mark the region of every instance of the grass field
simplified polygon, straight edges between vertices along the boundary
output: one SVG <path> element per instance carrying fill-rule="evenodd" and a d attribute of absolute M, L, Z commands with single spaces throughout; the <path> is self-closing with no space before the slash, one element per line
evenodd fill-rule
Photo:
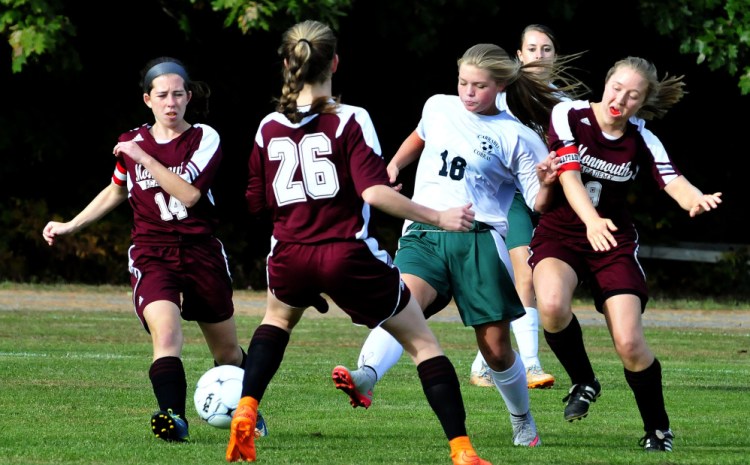
<path fill-rule="evenodd" d="M 228 432 L 201 423 L 191 406 L 188 410 L 192 443 L 170 445 L 152 437 L 147 423 L 156 406 L 147 375 L 151 352 L 150 341 L 130 309 L 119 297 L 112 306 L 90 308 L 91 292 L 107 292 L 82 288 L 78 304 L 67 302 L 59 308 L 46 304 L 0 305 L 0 464 L 198 465 L 223 463 Z M 497 465 L 608 464 L 713 465 L 750 464 L 750 328 L 691 327 L 660 325 L 647 328 L 647 338 L 662 363 L 667 406 L 676 438 L 673 454 L 646 454 L 636 445 L 643 432 L 633 397 L 624 380 L 622 368 L 603 324 L 583 325 L 587 348 L 604 390 L 587 419 L 571 424 L 562 420 L 563 399 L 569 385 L 558 363 L 541 338 L 540 354 L 546 370 L 557 376 L 558 382 L 551 390 L 531 390 L 531 402 L 544 446 L 535 449 L 513 448 L 508 414 L 496 390 L 468 385 L 468 372 L 476 350 L 472 331 L 455 322 L 430 322 L 457 370 L 462 383 L 469 432 L 480 455 Z M 354 365 L 367 329 L 351 325 L 348 319 L 309 313 L 295 330 L 283 363 L 260 405 L 269 425 L 270 435 L 257 441 L 259 464 L 449 464 L 447 441 L 426 402 L 414 368 L 407 356 L 377 385 L 373 406 L 368 410 L 350 408 L 346 396 L 334 389 L 329 374 L 336 364 Z M 213 364 L 197 326 L 185 323 L 186 341 L 184 356 L 189 385 Z M 261 317 L 242 313 L 237 317 L 244 346 Z"/>

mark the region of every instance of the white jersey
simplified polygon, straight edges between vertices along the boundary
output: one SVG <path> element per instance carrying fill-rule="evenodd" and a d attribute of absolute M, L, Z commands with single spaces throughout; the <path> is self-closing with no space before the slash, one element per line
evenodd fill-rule
<path fill-rule="evenodd" d="M 414 188 L 413 201 L 438 210 L 461 206 L 471 202 L 476 213 L 475 219 L 491 226 L 504 237 L 508 230 L 507 214 L 516 190 L 520 190 L 532 210 L 540 187 L 536 172 L 536 164 L 546 158 L 548 149 L 538 135 L 506 112 L 490 116 L 476 114 L 466 110 L 457 95 L 435 95 L 426 101 L 417 130 L 418 135 L 424 140 L 425 146 L 418 163 Z"/>

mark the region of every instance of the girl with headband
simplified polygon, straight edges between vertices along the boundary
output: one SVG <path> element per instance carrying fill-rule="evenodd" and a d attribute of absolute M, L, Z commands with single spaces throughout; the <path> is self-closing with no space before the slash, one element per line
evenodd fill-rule
<path fill-rule="evenodd" d="M 191 82 L 183 64 L 174 58 L 160 57 L 148 63 L 142 73 L 143 101 L 151 110 L 155 120 L 122 134 L 114 148 L 116 164 L 111 181 L 78 215 L 68 222 L 50 221 L 43 230 L 44 239 L 52 246 L 60 236 L 74 233 L 100 219 L 127 199 L 133 211 L 132 244 L 127 252 L 135 313 L 152 340 L 153 356 L 148 375 L 159 407 L 151 419 L 150 428 L 155 436 L 166 441 L 184 442 L 189 440 L 186 410 L 187 382 L 181 355 L 183 344 L 182 320 L 197 322 L 216 364 L 244 367 L 245 355 L 238 342 L 234 314 L 232 282 L 223 245 L 215 235 L 216 209 L 211 188 L 222 158 L 219 134 L 207 124 L 191 124 L 184 119 L 189 103 L 197 113 L 206 113 L 209 90 L 205 83 Z M 265 423 L 260 416 L 256 430 L 258 435 L 266 435 Z"/>

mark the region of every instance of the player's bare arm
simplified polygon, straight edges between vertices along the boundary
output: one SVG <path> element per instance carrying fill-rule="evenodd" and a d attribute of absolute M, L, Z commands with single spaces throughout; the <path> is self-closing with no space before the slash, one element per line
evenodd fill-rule
<path fill-rule="evenodd" d="M 82 229 L 88 225 L 100 219 L 120 204 L 127 199 L 127 189 L 112 182 L 105 188 L 77 215 L 71 220 L 67 222 L 49 221 L 43 230 L 43 236 L 45 240 L 50 246 L 54 245 L 57 236 L 61 235 L 72 234 Z"/>
<path fill-rule="evenodd" d="M 561 173 L 559 177 L 566 197 L 571 206 L 581 219 L 586 226 L 587 230 L 587 237 L 594 250 L 603 252 L 617 246 L 617 242 L 611 232 L 618 229 L 611 220 L 607 218 L 601 218 L 595 208 L 582 182 L 579 171 L 570 170 Z"/>
<path fill-rule="evenodd" d="M 535 201 L 534 208 L 535 212 L 544 213 L 551 205 L 554 191 L 553 186 L 558 182 L 558 173 L 559 163 L 556 154 L 553 150 L 546 158 L 536 165 L 536 171 L 540 187 Z"/>
<path fill-rule="evenodd" d="M 689 213 L 690 217 L 694 217 L 709 210 L 716 209 L 722 202 L 722 193 L 718 192 L 711 194 L 705 194 L 692 184 L 683 176 L 679 176 L 665 186 L 664 190 L 669 195 L 685 210 Z"/>
<path fill-rule="evenodd" d="M 378 209 L 393 216 L 433 225 L 449 231 L 468 231 L 472 226 L 474 219 L 475 213 L 469 204 L 440 211 L 418 204 L 389 187 L 381 185 L 376 185 L 363 190 L 362 197 L 364 201 Z"/>
<path fill-rule="evenodd" d="M 114 148 L 113 153 L 121 156 L 126 155 L 134 161 L 140 164 L 149 171 L 163 189 L 172 196 L 176 198 L 185 206 L 189 208 L 193 206 L 197 203 L 201 196 L 200 190 L 193 186 L 178 175 L 168 169 L 153 157 L 144 151 L 136 142 L 130 141 L 124 141 L 117 144 Z"/>
<path fill-rule="evenodd" d="M 395 184 L 396 180 L 401 169 L 409 165 L 418 159 L 424 147 L 424 142 L 415 130 L 404 140 L 396 153 L 387 166 L 390 183 Z"/>

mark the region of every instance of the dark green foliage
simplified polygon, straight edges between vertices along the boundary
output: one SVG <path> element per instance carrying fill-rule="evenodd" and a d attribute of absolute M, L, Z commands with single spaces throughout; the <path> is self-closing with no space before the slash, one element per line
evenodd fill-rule
<path fill-rule="evenodd" d="M 725 253 L 722 260 L 717 263 L 708 263 L 662 260 L 643 260 L 643 266 L 647 276 L 649 287 L 655 294 L 677 298 L 691 299 L 703 297 L 710 297 L 726 301 L 741 300 L 750 296 L 750 256 L 746 247 L 738 250 Z"/>
<path fill-rule="evenodd" d="M 0 235 L 0 279 L 5 281 L 42 283 L 59 282 L 77 282 L 91 284 L 129 284 L 129 274 L 127 268 L 127 254 L 131 220 L 120 210 L 111 213 L 108 220 L 95 223 L 77 234 L 59 238 L 54 247 L 49 247 L 42 237 L 43 228 L 49 220 L 63 221 L 72 218 L 74 212 L 64 219 L 50 214 L 44 201 L 11 199 L 0 204 L 0 228 L 4 233 Z"/>
<path fill-rule="evenodd" d="M 48 219 L 70 219 L 107 183 L 114 164 L 111 151 L 118 134 L 153 119 L 142 101 L 137 70 L 154 54 L 175 53 L 189 62 L 192 76 L 212 86 L 210 122 L 221 134 L 225 157 L 216 191 L 221 224 L 218 233 L 228 253 L 235 286 L 240 289 L 265 287 L 265 257 L 269 248 L 270 225 L 264 220 L 253 223 L 244 218 L 243 172 L 258 122 L 272 107 L 271 100 L 280 90 L 278 59 L 275 52 L 282 29 L 300 17 L 338 20 L 342 63 L 334 81 L 334 91 L 342 94 L 345 102 L 364 106 L 372 115 L 386 159 L 390 158 L 408 133 L 416 126 L 425 97 L 434 93 L 449 93 L 455 90 L 455 60 L 470 42 L 494 41 L 512 52 L 523 24 L 530 21 L 552 20 L 563 40 L 564 54 L 591 49 L 584 57 L 582 78 L 593 88 L 602 82 L 606 68 L 624 52 L 656 56 L 660 72 L 681 73 L 686 67 L 676 52 L 684 33 L 693 41 L 729 45 L 709 50 L 706 61 L 734 57 L 739 64 L 747 45 L 747 14 L 742 2 L 642 1 L 643 9 L 624 3 L 621 23 L 636 24 L 639 13 L 648 14 L 660 33 L 671 34 L 671 42 L 657 42 L 653 30 L 639 30 L 614 42 L 591 39 L 610 33 L 611 26 L 585 18 L 596 17 L 601 4 L 590 0 L 546 2 L 528 15 L 511 14 L 499 2 L 479 1 L 354 2 L 346 0 L 271 2 L 176 0 L 111 2 L 107 21 L 91 15 L 89 3 L 55 0 L 0 0 L 0 35 L 10 42 L 4 50 L 10 60 L 0 77 L 6 90 L 0 117 L 0 251 L 0 280 L 35 282 L 128 283 L 127 250 L 132 219 L 127 205 L 51 249 L 42 240 L 41 231 Z M 649 123 L 688 178 L 701 189 L 725 191 L 725 203 L 718 212 L 691 219 L 665 194 L 650 187 L 633 193 L 633 210 L 643 244 L 662 244 L 680 240 L 728 242 L 746 242 L 741 224 L 746 195 L 741 167 L 742 154 L 729 137 L 698 137 L 694 134 L 741 134 L 742 119 L 700 117 L 707 110 L 719 115 L 743 105 L 743 99 L 730 81 L 723 86 L 718 73 L 699 74 L 702 67 L 686 68 L 690 94 L 661 122 Z M 747 293 L 747 273 L 728 257 L 729 263 L 699 265 L 653 261 L 647 270 L 653 292 L 698 292 L 713 295 Z M 386 249 L 393 253 L 402 222 L 384 218 L 375 231 Z M 718 27 L 692 34 L 703 15 Z M 403 170 L 406 193 L 415 172 Z M 134 23 L 150 34 L 125 33 Z M 706 126 L 713 120 L 719 123 L 719 130 Z M 724 161 L 707 165 L 707 159 Z"/>
<path fill-rule="evenodd" d="M 61 237 L 53 247 L 48 246 L 41 235 L 48 218 L 58 221 L 71 219 L 76 212 L 69 212 L 65 218 L 50 214 L 45 201 L 25 201 L 11 199 L 4 203 L 0 202 L 0 239 L 0 281 L 39 283 L 128 284 L 127 250 L 130 245 L 130 229 L 132 222 L 132 213 L 127 205 L 123 205 L 100 221 L 71 236 Z M 697 263 L 680 261 L 645 259 L 642 262 L 652 294 L 667 298 L 712 298 L 720 301 L 747 300 L 750 296 L 750 257 L 746 247 L 725 254 L 719 263 Z M 217 234 L 224 244 L 229 260 L 235 289 L 265 289 L 265 259 L 270 243 L 270 226 L 265 219 L 247 224 L 222 222 Z M 376 230 L 382 244 L 391 254 L 395 253 L 400 223 L 382 217 L 382 226 Z"/>

